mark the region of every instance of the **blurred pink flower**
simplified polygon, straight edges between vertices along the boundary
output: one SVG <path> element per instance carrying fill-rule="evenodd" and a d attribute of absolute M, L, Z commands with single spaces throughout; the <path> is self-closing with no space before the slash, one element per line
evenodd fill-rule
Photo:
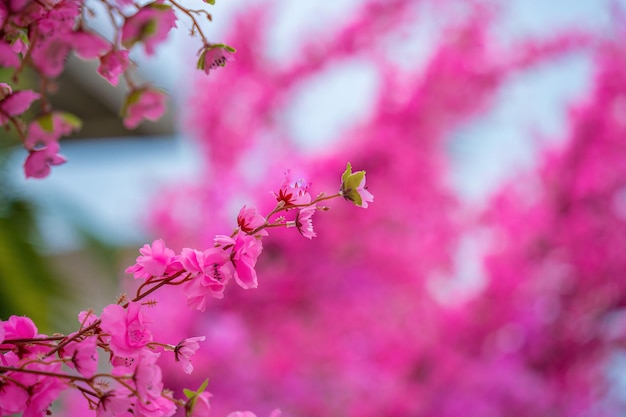
<path fill-rule="evenodd" d="M 145 119 L 153 121 L 157 121 L 164 113 L 166 109 L 165 102 L 166 98 L 166 94 L 159 90 L 147 87 L 132 91 L 127 97 L 122 108 L 122 115 L 125 127 L 129 129 L 134 129 Z"/>
<path fill-rule="evenodd" d="M 129 50 L 119 50 L 114 48 L 107 53 L 100 57 L 100 64 L 97 70 L 97 72 L 111 84 L 116 87 L 119 81 L 119 76 L 127 69 L 129 62 Z"/>
<path fill-rule="evenodd" d="M 121 42 L 124 47 L 130 48 L 141 41 L 144 45 L 145 50 L 148 55 L 154 54 L 155 47 L 166 40 L 168 34 L 171 29 L 176 26 L 176 16 L 171 7 L 157 2 L 153 2 L 143 7 L 135 14 L 127 18 L 122 28 L 122 35 Z"/>

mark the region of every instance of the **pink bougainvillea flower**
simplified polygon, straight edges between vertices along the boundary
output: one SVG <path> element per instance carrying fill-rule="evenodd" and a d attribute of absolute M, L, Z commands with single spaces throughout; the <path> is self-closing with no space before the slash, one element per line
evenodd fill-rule
<path fill-rule="evenodd" d="M 155 121 L 159 119 L 164 113 L 166 108 L 165 104 L 166 94 L 159 90 L 146 87 L 130 92 L 126 98 L 121 113 L 124 120 L 124 125 L 129 129 L 134 129 L 145 119 Z"/>
<path fill-rule="evenodd" d="M 174 251 L 165 246 L 165 242 L 161 239 L 157 239 L 150 245 L 146 244 L 139 250 L 142 255 L 136 258 L 136 264 L 129 267 L 124 271 L 127 273 L 132 273 L 136 279 L 147 279 L 151 277 L 159 277 L 170 273 L 174 273 L 180 270 L 181 266 L 176 257 Z"/>
<path fill-rule="evenodd" d="M 239 285 L 245 289 L 256 288 L 258 285 L 255 267 L 258 257 L 262 250 L 262 243 L 260 238 L 242 233 L 239 233 L 233 238 L 223 235 L 216 236 L 216 243 L 223 247 L 232 246 L 232 254 L 230 258 L 235 270 L 234 278 Z"/>
<path fill-rule="evenodd" d="M 212 45 L 208 45 L 201 49 L 197 63 L 197 68 L 204 71 L 208 75 L 212 69 L 214 70 L 220 67 L 224 67 L 228 61 L 234 60 L 231 54 L 235 52 L 235 49 L 229 46 L 222 44 L 216 44 Z"/>
<path fill-rule="evenodd" d="M 63 156 L 58 154 L 60 148 L 58 143 L 52 143 L 47 146 L 40 149 L 30 150 L 27 158 L 24 163 L 24 170 L 26 178 L 34 178 L 41 179 L 46 177 L 50 174 L 51 166 L 60 165 L 66 162 L 66 160 Z"/>
<path fill-rule="evenodd" d="M 24 90 L 13 92 L 11 86 L 5 83 L 0 83 L 0 125 L 4 125 L 11 117 L 18 116 L 23 113 L 29 108 L 33 101 L 37 100 L 40 96 L 39 94 L 29 90 Z"/>
<path fill-rule="evenodd" d="M 204 336 L 195 337 L 187 338 L 183 340 L 176 346 L 174 350 L 175 360 L 180 363 L 185 373 L 191 374 L 193 370 L 193 366 L 190 360 L 192 356 L 196 353 L 200 346 L 198 342 L 203 341 L 207 338 Z"/>
<path fill-rule="evenodd" d="M 352 174 L 352 168 L 350 163 L 348 161 L 346 169 L 342 175 L 341 181 L 342 179 L 340 194 L 347 200 L 352 202 L 359 207 L 366 208 L 368 207 L 368 202 L 373 202 L 374 197 L 367 189 L 365 175 L 365 171 L 359 171 Z"/>
<path fill-rule="evenodd" d="M 111 48 L 111 44 L 99 35 L 95 33 L 83 30 L 77 30 L 71 34 L 70 38 L 73 49 L 80 58 L 87 59 L 92 59 L 100 57 L 103 53 Z"/>
<path fill-rule="evenodd" d="M 96 71 L 111 84 L 116 87 L 119 81 L 119 77 L 127 68 L 129 64 L 129 50 L 119 50 L 114 48 L 104 55 L 100 57 L 100 65 Z"/>
<path fill-rule="evenodd" d="M 93 336 L 71 342 L 61 350 L 60 354 L 62 358 L 67 359 L 66 365 L 78 371 L 83 376 L 89 378 L 93 376 L 97 369 L 98 361 L 98 357 L 96 349 L 96 344 L 97 338 Z M 69 338 L 75 334 L 70 334 Z"/>
<path fill-rule="evenodd" d="M 307 204 L 311 201 L 311 197 L 308 191 L 308 184 L 302 180 L 293 181 L 291 177 L 291 173 L 289 169 L 285 174 L 284 179 L 278 192 L 273 193 L 279 203 L 282 202 L 285 207 L 302 204 Z"/>
<path fill-rule="evenodd" d="M 265 218 L 257 213 L 256 208 L 252 207 L 248 208 L 244 205 L 241 209 L 237 217 L 237 222 L 240 230 L 247 234 L 250 234 L 259 227 L 263 226 L 266 222 Z M 255 233 L 260 236 L 265 236 L 268 234 L 266 230 L 262 230 Z"/>
<path fill-rule="evenodd" d="M 32 150 L 41 145 L 49 145 L 57 143 L 62 136 L 66 136 L 78 130 L 82 127 L 82 121 L 76 116 L 67 112 L 53 112 L 42 115 L 30 123 L 28 131 L 28 135 L 24 145 L 27 149 Z"/>
<path fill-rule="evenodd" d="M 152 55 L 155 51 L 155 47 L 166 39 L 169 32 L 173 27 L 176 27 L 176 17 L 174 12 L 171 7 L 157 2 L 153 2 L 143 7 L 135 14 L 127 18 L 122 28 L 122 45 L 127 48 L 130 48 L 139 42 L 143 43 L 145 50 L 148 55 Z"/>
<path fill-rule="evenodd" d="M 295 220 L 291 221 L 287 223 L 287 227 L 297 227 L 298 231 L 305 237 L 311 239 L 317 236 L 313 229 L 313 226 L 311 217 L 315 213 L 316 209 L 316 205 L 314 204 L 311 206 L 305 207 L 298 210 Z"/>
<path fill-rule="evenodd" d="M 141 311 L 141 304 L 135 303 L 130 303 L 126 309 L 121 306 L 116 304 L 112 304 L 105 307 L 101 316 L 101 329 L 110 336 L 110 348 L 115 355 L 126 358 L 132 357 L 136 357 L 141 349 L 147 345 L 152 339 L 152 334 L 148 327 L 150 321 L 145 319 Z"/>

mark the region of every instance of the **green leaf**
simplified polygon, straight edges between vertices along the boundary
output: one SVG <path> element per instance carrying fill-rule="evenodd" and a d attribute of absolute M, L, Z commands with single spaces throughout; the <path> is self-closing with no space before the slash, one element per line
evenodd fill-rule
<path fill-rule="evenodd" d="M 60 112 L 58 113 L 63 120 L 65 122 L 71 126 L 73 130 L 78 130 L 82 128 L 82 120 L 74 114 L 66 112 Z"/>
<path fill-rule="evenodd" d="M 39 124 L 42 129 L 48 132 L 53 132 L 54 127 L 53 120 L 53 114 L 49 113 L 43 116 L 42 116 L 37 119 L 37 123 Z"/>

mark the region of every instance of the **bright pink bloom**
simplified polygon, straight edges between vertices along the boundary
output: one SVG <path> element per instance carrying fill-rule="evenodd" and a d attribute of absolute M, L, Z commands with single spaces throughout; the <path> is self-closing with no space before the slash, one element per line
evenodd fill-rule
<path fill-rule="evenodd" d="M 176 361 L 181 363 L 181 367 L 182 366 L 185 373 L 191 374 L 193 370 L 193 366 L 191 363 L 190 359 L 196 352 L 200 346 L 198 342 L 203 341 L 207 338 L 204 336 L 200 336 L 196 337 L 187 338 L 181 341 L 175 348 L 174 353 Z"/>
<path fill-rule="evenodd" d="M 262 250 L 262 243 L 260 238 L 238 232 L 234 239 L 228 236 L 222 235 L 216 236 L 216 242 L 223 247 L 232 245 L 232 249 L 231 261 L 235 269 L 235 280 L 244 289 L 256 288 L 258 285 L 255 267 L 258 257 Z"/>
<path fill-rule="evenodd" d="M 13 315 L 6 321 L 1 322 L 4 332 L 5 340 L 18 339 L 29 339 L 34 338 L 38 335 L 38 330 L 35 324 L 30 318 L 23 316 L 17 316 Z"/>
<path fill-rule="evenodd" d="M 98 73 L 110 83 L 114 86 L 117 86 L 119 80 L 119 76 L 126 71 L 129 64 L 129 50 L 119 50 L 114 48 L 106 54 L 100 57 L 100 65 L 97 70 Z"/>
<path fill-rule="evenodd" d="M 22 387 L 14 383 L 7 381 L 0 384 L 0 415 L 7 415 L 21 413 L 26 408 L 29 397 L 28 391 Z"/>
<path fill-rule="evenodd" d="M 3 321 L 1 319 L 0 321 L 0 345 L 2 344 L 5 338 L 5 330 L 3 325 Z"/>
<path fill-rule="evenodd" d="M 4 125 L 11 117 L 19 115 L 23 113 L 29 108 L 33 101 L 37 100 L 40 96 L 39 94 L 29 90 L 25 90 L 13 92 L 11 86 L 5 83 L 0 83 L 0 125 Z"/>
<path fill-rule="evenodd" d="M 129 267 L 124 271 L 127 273 L 132 273 L 136 279 L 148 279 L 151 277 L 159 277 L 169 273 L 173 273 L 180 269 L 180 265 L 177 261 L 174 251 L 166 247 L 163 239 L 157 239 L 150 245 L 146 244 L 139 250 L 142 255 L 136 258 L 136 264 Z"/>
<path fill-rule="evenodd" d="M 311 206 L 305 207 L 298 210 L 295 220 L 287 223 L 287 227 L 297 227 L 298 231 L 305 237 L 311 239 L 316 236 L 316 234 L 313 229 L 312 218 L 311 220 L 312 215 L 316 213 L 316 205 L 314 204 Z"/>
<path fill-rule="evenodd" d="M 141 304 L 131 302 L 125 310 L 121 305 L 111 304 L 104 308 L 101 317 L 101 329 L 110 336 L 110 347 L 114 354 L 124 358 L 137 356 L 143 347 L 145 347 L 152 339 L 152 334 L 147 325 L 152 322 L 145 319 L 141 311 Z"/>
<path fill-rule="evenodd" d="M 170 6 L 154 2 L 143 7 L 134 15 L 127 18 L 122 28 L 122 45 L 127 48 L 130 48 L 139 42 L 143 42 L 146 53 L 151 56 L 154 53 L 155 47 L 166 39 L 169 32 L 173 27 L 176 27 L 176 17 L 174 12 Z"/>
<path fill-rule="evenodd" d="M 237 217 L 237 222 L 239 226 L 240 230 L 247 234 L 251 234 L 256 228 L 263 226 L 266 222 L 264 217 L 258 214 L 255 207 L 248 208 L 244 205 L 241 209 Z M 262 230 L 256 233 L 256 234 L 260 236 L 265 236 L 268 234 L 266 230 Z"/>
<path fill-rule="evenodd" d="M 302 180 L 293 181 L 291 177 L 291 173 L 289 169 L 284 174 L 284 179 L 277 194 L 273 193 L 279 203 L 283 202 L 285 208 L 293 205 L 307 204 L 311 201 L 311 197 L 308 191 L 308 184 Z"/>
<path fill-rule="evenodd" d="M 122 115 L 125 127 L 129 129 L 133 129 L 139 125 L 144 119 L 155 121 L 159 119 L 164 113 L 166 108 L 165 104 L 166 96 L 164 92 L 151 88 L 144 88 L 132 91 L 127 97 L 122 110 Z"/>
<path fill-rule="evenodd" d="M 96 349 L 96 344 L 97 338 L 93 336 L 70 343 L 62 349 L 61 354 L 62 357 L 70 360 L 66 364 L 71 368 L 76 369 L 82 376 L 89 378 L 95 374 L 98 364 L 98 357 Z M 71 337 L 73 333 L 68 336 Z"/>
<path fill-rule="evenodd" d="M 203 392 L 198 395 L 193 397 L 188 404 L 192 404 L 188 407 L 192 408 L 189 410 L 187 410 L 187 417 L 204 417 L 209 416 L 211 409 L 210 405 L 209 400 L 213 395 L 207 392 Z"/>
<path fill-rule="evenodd" d="M 135 386 L 139 398 L 136 402 L 134 411 L 136 416 L 155 417 L 168 417 L 173 415 L 176 410 L 175 406 L 172 401 L 168 400 L 161 395 L 163 390 L 162 375 L 161 369 L 156 362 L 160 354 L 144 349 L 140 353 L 135 364 L 133 379 Z"/>
<path fill-rule="evenodd" d="M 40 179 L 48 176 L 51 170 L 51 166 L 60 165 L 66 162 L 66 160 L 63 156 L 58 154 L 60 148 L 58 143 L 52 143 L 47 146 L 39 149 L 29 151 L 29 154 L 24 163 L 24 171 L 27 178 L 36 178 Z"/>
<path fill-rule="evenodd" d="M 229 262 L 229 253 L 221 248 L 212 248 L 203 252 L 186 248 L 181 253 L 180 260 L 185 270 L 193 275 L 194 279 L 185 284 L 183 288 L 183 292 L 187 298 L 187 303 L 190 307 L 201 311 L 205 311 L 209 297 L 222 299 L 225 286 L 233 275 L 232 268 Z"/>

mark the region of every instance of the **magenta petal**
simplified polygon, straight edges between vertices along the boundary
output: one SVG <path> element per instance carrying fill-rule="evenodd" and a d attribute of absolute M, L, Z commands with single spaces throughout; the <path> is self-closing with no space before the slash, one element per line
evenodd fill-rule
<path fill-rule="evenodd" d="M 9 44 L 4 42 L 0 42 L 0 67 L 9 67 L 18 68 L 20 65 L 20 61 L 17 55 Z"/>
<path fill-rule="evenodd" d="M 97 58 L 111 47 L 110 43 L 95 33 L 84 31 L 78 31 L 73 33 L 72 38 L 72 44 L 76 53 L 80 58 L 87 59 Z"/>
<path fill-rule="evenodd" d="M 23 91 L 18 91 L 8 96 L 0 102 L 0 110 L 1 110 L 11 116 L 15 116 L 21 114 L 27 110 L 35 99 L 36 101 L 40 96 L 39 94 L 30 90 L 21 90 Z"/>

